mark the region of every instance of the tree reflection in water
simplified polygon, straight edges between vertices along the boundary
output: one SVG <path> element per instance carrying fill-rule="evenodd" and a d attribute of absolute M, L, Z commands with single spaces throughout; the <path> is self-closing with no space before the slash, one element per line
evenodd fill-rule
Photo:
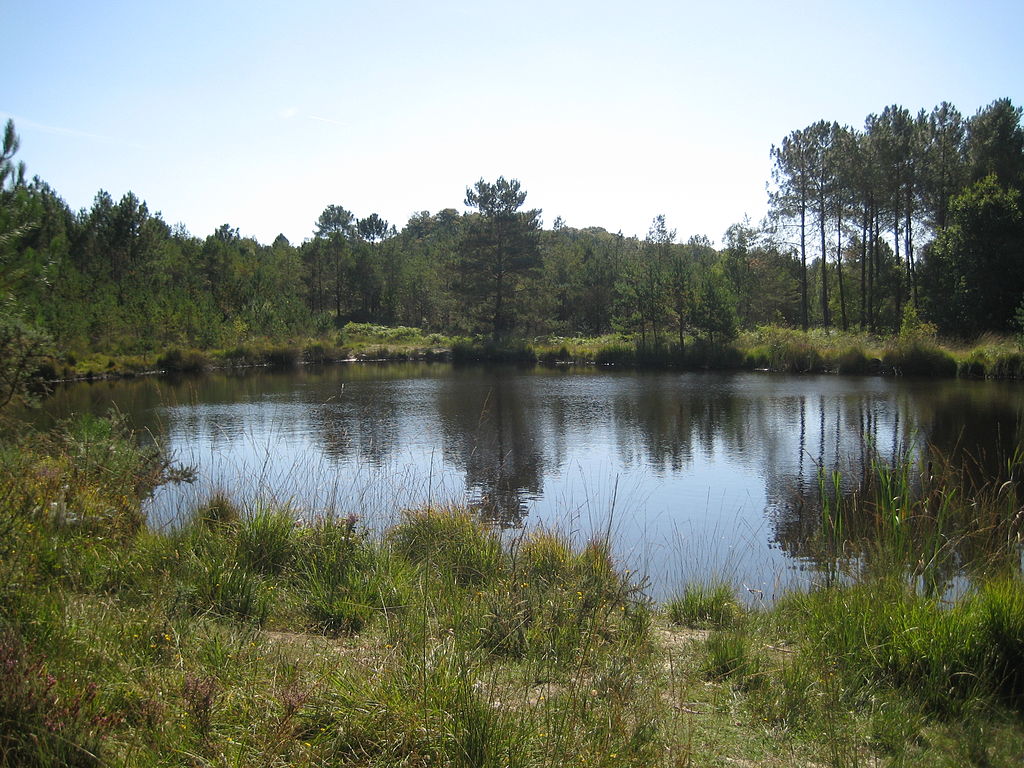
<path fill-rule="evenodd" d="M 677 572 L 714 567 L 735 555 L 737 535 L 758 539 L 747 548 L 765 560 L 767 570 L 805 562 L 821 519 L 812 504 L 819 468 L 838 469 L 853 483 L 873 450 L 885 458 L 933 444 L 953 457 L 971 454 L 987 472 L 1021 442 L 1022 387 L 1005 383 L 751 374 L 613 371 L 591 368 L 530 369 L 410 364 L 309 367 L 293 373 L 248 372 L 162 380 L 150 379 L 80 385 L 60 390 L 35 417 L 45 423 L 75 411 L 106 412 L 112 404 L 183 457 L 195 457 L 205 484 L 238 493 L 272 490 L 278 498 L 316 509 L 334 505 L 345 515 L 447 500 L 470 502 L 496 524 L 514 528 L 535 521 L 558 524 L 584 503 L 611 510 L 613 494 L 600 489 L 618 488 L 617 533 L 626 548 L 644 548 L 652 562 Z M 681 530 L 704 549 L 700 563 L 668 564 Z M 167 489 L 153 502 L 156 516 L 189 505 L 183 490 Z"/>

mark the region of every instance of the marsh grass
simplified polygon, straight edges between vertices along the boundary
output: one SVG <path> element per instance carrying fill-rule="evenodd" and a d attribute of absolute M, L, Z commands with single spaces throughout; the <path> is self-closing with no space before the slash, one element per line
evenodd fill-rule
<path fill-rule="evenodd" d="M 703 583 L 694 582 L 686 586 L 680 594 L 667 600 L 664 607 L 668 619 L 672 624 L 699 628 L 726 627 L 733 623 L 740 615 L 740 607 L 732 586 L 723 582 Z"/>
<path fill-rule="evenodd" d="M 918 460 L 906 452 L 888 461 L 873 451 L 851 491 L 844 490 L 844 480 L 840 471 L 819 469 L 818 499 L 821 521 L 818 537 L 810 543 L 809 551 L 837 576 L 849 568 L 864 570 L 855 577 L 897 572 L 922 585 L 928 594 L 943 594 L 954 580 L 966 573 L 991 574 L 1019 570 L 1024 522 L 1019 483 L 1024 465 L 1024 454 L 1019 451 L 1005 459 L 1001 469 L 992 476 L 969 456 L 956 460 L 932 450 Z"/>
<path fill-rule="evenodd" d="M 734 761 L 781 767 L 796 764 L 1011 765 L 1021 760 L 1024 597 L 1019 575 L 982 576 L 950 605 L 920 589 L 913 570 L 895 569 L 886 580 L 870 568 L 770 606 L 738 610 L 732 590 L 718 582 L 692 586 L 679 620 L 711 629 L 679 628 L 646 597 L 646 582 L 617 563 L 607 536 L 580 541 L 554 528 L 502 536 L 467 509 L 435 507 L 407 512 L 380 533 L 347 516 L 304 517 L 287 504 L 235 505 L 214 497 L 196 505 L 177 527 L 160 532 L 115 522 L 80 527 L 52 511 L 55 500 L 78 510 L 81 498 L 138 497 L 140 465 L 127 455 L 75 476 L 84 487 L 63 489 L 83 436 L 81 432 L 0 451 L 0 542 L 0 766 L 82 765 L 641 766 L 711 765 Z M 122 432 L 89 429 L 92 460 L 129 450 Z M 947 487 L 949 518 L 967 514 L 957 506 L 979 496 Z M 915 554 L 895 537 L 894 554 Z M 992 497 L 1009 508 L 1005 491 Z"/>

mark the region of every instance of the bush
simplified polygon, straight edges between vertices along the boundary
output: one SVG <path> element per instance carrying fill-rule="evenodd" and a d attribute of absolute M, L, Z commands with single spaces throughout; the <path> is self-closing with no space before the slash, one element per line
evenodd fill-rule
<path fill-rule="evenodd" d="M 838 373 L 843 374 L 866 374 L 871 372 L 872 363 L 862 347 L 857 346 L 851 346 L 840 352 L 836 358 L 836 368 Z"/>
<path fill-rule="evenodd" d="M 807 334 L 796 330 L 774 326 L 764 326 L 757 329 L 754 334 L 755 340 L 756 360 L 767 361 L 766 367 L 774 372 L 806 373 L 824 370 L 823 360 L 818 349 L 809 339 Z"/>
<path fill-rule="evenodd" d="M 985 378 L 988 374 L 991 362 L 984 350 L 976 349 L 965 359 L 959 363 L 957 373 L 958 377 L 969 378 Z"/>
<path fill-rule="evenodd" d="M 223 491 L 215 490 L 197 507 L 192 516 L 194 521 L 207 527 L 214 528 L 225 525 L 232 525 L 238 523 L 242 517 L 241 508 Z"/>
<path fill-rule="evenodd" d="M 263 356 L 259 351 L 251 347 L 244 345 L 239 345 L 224 352 L 224 359 L 227 364 L 233 367 L 244 367 L 257 365 L 263 362 Z"/>
<path fill-rule="evenodd" d="M 257 574 L 229 558 L 219 557 L 211 553 L 198 553 L 192 558 L 190 579 L 183 587 L 184 603 L 196 613 L 209 612 L 228 618 L 249 621 L 262 626 L 270 611 L 270 597 L 266 586 Z"/>
<path fill-rule="evenodd" d="M 617 343 L 613 343 L 599 349 L 595 355 L 595 363 L 599 365 L 618 366 L 622 366 L 627 367 L 635 365 L 637 359 L 635 346 L 629 344 Z"/>
<path fill-rule="evenodd" d="M 909 690 L 934 712 L 958 712 L 976 698 L 997 695 L 1019 707 L 1024 701 L 1024 587 L 1019 580 L 1009 579 L 986 583 L 951 608 L 942 607 L 938 599 L 920 596 L 899 583 L 863 583 L 848 587 L 836 587 L 787 598 L 781 611 L 799 623 L 811 642 L 831 663 L 838 663 L 856 687 L 877 681 Z"/>
<path fill-rule="evenodd" d="M 185 373 L 200 373 L 208 367 L 209 361 L 201 351 L 191 349 L 187 350 L 172 348 L 157 358 L 156 364 L 158 368 L 167 371 Z"/>
<path fill-rule="evenodd" d="M 96 702 L 98 690 L 95 684 L 82 685 L 77 679 L 67 686 L 50 674 L 43 657 L 30 649 L 14 634 L 3 631 L 0 635 L 0 760 L 4 766 L 96 766 L 104 764 L 103 738 L 117 720 L 99 709 Z"/>
<path fill-rule="evenodd" d="M 356 528 L 353 517 L 339 520 L 325 520 L 303 531 L 300 551 L 297 559 L 300 588 L 304 596 L 306 613 L 317 630 L 333 634 L 355 634 L 362 631 L 375 615 L 399 611 L 407 601 L 407 574 L 387 551 L 372 546 Z"/>
<path fill-rule="evenodd" d="M 264 360 L 269 367 L 282 370 L 289 370 L 297 367 L 302 357 L 300 350 L 294 347 L 274 347 L 266 351 L 263 356 Z"/>
<path fill-rule="evenodd" d="M 902 341 L 886 350 L 883 356 L 883 364 L 897 375 L 943 377 L 955 377 L 957 372 L 957 363 L 951 355 L 930 341 L 922 339 L 914 339 L 910 341 Z"/>
<path fill-rule="evenodd" d="M 763 657 L 755 651 L 752 637 L 745 630 L 738 628 L 714 630 L 707 639 L 705 648 L 707 656 L 704 665 L 704 673 L 711 679 L 731 679 L 735 684 L 748 688 L 755 688 L 762 682 L 765 666 Z"/>
<path fill-rule="evenodd" d="M 303 358 L 307 363 L 316 364 L 321 364 L 327 362 L 329 355 L 328 351 L 324 344 L 319 343 L 315 343 L 305 347 L 303 351 Z"/>
<path fill-rule="evenodd" d="M 736 347 L 730 344 L 715 342 L 704 339 L 696 339 L 683 350 L 673 347 L 673 357 L 676 362 L 688 368 L 708 368 L 718 370 L 737 369 L 745 366 L 745 357 Z"/>
<path fill-rule="evenodd" d="M 524 582 L 546 586 L 551 586 L 565 581 L 572 570 L 575 557 L 569 542 L 562 536 L 557 533 L 544 530 L 535 530 L 525 539 L 517 552 L 516 561 L 517 571 L 521 573 Z"/>
<path fill-rule="evenodd" d="M 524 342 L 518 342 L 505 346 L 490 340 L 482 343 L 465 340 L 460 340 L 453 344 L 451 354 L 452 361 L 456 363 L 475 362 L 520 363 L 534 363 L 538 359 L 532 347 Z"/>
<path fill-rule="evenodd" d="M 1020 379 L 1024 378 L 1024 354 L 1017 352 L 1010 352 L 997 355 L 990 369 L 990 376 L 997 378 Z"/>
<path fill-rule="evenodd" d="M 569 361 L 571 356 L 567 347 L 563 345 L 558 349 L 547 349 L 537 355 L 537 362 L 546 365 L 555 365 L 556 363 Z"/>

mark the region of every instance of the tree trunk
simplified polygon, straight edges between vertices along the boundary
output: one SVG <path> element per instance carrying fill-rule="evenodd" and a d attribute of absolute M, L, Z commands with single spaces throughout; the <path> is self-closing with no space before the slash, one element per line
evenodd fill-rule
<path fill-rule="evenodd" d="M 848 331 L 848 324 L 842 263 L 842 218 L 840 214 L 837 223 L 837 273 L 842 326 L 843 332 Z"/>
<path fill-rule="evenodd" d="M 801 307 L 802 329 L 806 332 L 809 326 L 808 288 L 807 269 L 806 246 L 806 203 L 801 199 L 800 212 L 800 241 L 801 263 Z"/>

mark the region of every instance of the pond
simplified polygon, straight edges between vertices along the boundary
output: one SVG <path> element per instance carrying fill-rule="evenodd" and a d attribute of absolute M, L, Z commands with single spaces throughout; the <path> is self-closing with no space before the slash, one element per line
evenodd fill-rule
<path fill-rule="evenodd" d="M 67 386 L 45 402 L 45 419 L 82 411 L 103 413 L 114 406 L 199 473 L 196 484 L 163 486 L 148 503 L 154 525 L 174 525 L 211 489 L 223 490 L 247 504 L 270 500 L 294 506 L 297 515 L 353 514 L 374 527 L 395 521 L 399 509 L 446 502 L 470 503 L 513 535 L 531 525 L 556 527 L 581 541 L 595 532 L 611 534 L 622 562 L 650 576 L 654 596 L 663 595 L 688 580 L 718 575 L 766 597 L 813 579 L 816 567 L 800 545 L 817 520 L 802 498 L 817 491 L 818 467 L 838 468 L 854 477 L 873 450 L 885 457 L 931 445 L 946 453 L 969 452 L 983 462 L 1000 462 L 1019 445 L 1024 386 L 1001 382 L 913 380 L 830 376 L 789 376 L 753 373 L 634 372 L 570 366 L 552 368 L 460 367 L 437 363 L 366 363 L 304 368 L 286 373 L 258 369 L 188 378 L 145 378 Z"/>

